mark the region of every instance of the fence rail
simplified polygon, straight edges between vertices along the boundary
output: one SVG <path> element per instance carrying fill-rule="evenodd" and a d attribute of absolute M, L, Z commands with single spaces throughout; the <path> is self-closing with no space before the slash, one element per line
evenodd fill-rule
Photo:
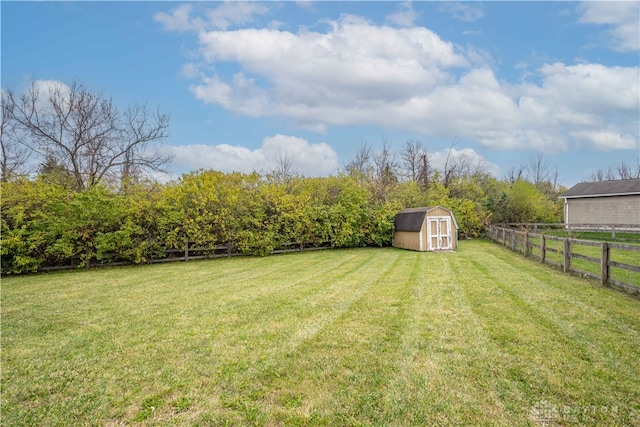
<path fill-rule="evenodd" d="M 506 227 L 536 232 L 543 230 L 563 230 L 569 233 L 592 232 L 611 233 L 611 239 L 620 239 L 616 234 L 617 233 L 640 234 L 640 224 L 588 224 L 590 223 L 580 224 L 550 223 L 507 223 Z"/>
<path fill-rule="evenodd" d="M 240 252 L 237 247 L 230 245 L 223 245 L 212 247 L 205 247 L 193 246 L 193 242 L 186 242 L 184 248 L 166 248 L 158 252 L 156 257 L 149 258 L 144 262 L 138 264 L 146 264 L 187 261 L 203 259 L 211 259 L 227 257 L 244 256 L 253 255 L 253 253 L 247 252 Z M 331 242 L 307 242 L 303 243 L 295 242 L 287 242 L 271 251 L 272 254 L 278 254 L 295 252 L 323 250 L 332 248 Z M 82 265 L 82 261 L 80 256 L 68 258 L 71 264 L 61 265 L 52 265 L 39 267 L 37 272 L 44 272 L 75 269 Z M 110 262 L 103 262 L 94 259 L 84 263 L 84 268 L 105 267 L 131 265 L 137 264 L 132 261 L 117 260 Z M 118 254 L 105 254 L 108 256 L 115 256 Z"/>
<path fill-rule="evenodd" d="M 640 295 L 640 245 L 636 245 L 607 242 L 601 242 L 548 235 L 494 225 L 488 227 L 488 236 L 491 240 L 527 257 L 535 259 L 544 264 L 549 264 L 562 269 L 566 273 L 577 273 L 600 281 L 603 286 L 614 286 L 631 293 Z"/>

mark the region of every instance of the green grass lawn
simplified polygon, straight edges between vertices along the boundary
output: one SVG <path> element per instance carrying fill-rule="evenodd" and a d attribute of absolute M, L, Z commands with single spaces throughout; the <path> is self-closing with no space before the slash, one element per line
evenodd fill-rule
<path fill-rule="evenodd" d="M 419 253 L 388 248 L 325 251 L 256 258 L 238 258 L 3 278 L 2 289 L 2 425 L 261 425 L 394 426 L 435 425 L 513 426 L 538 425 L 640 425 L 640 300 L 561 273 L 486 241 L 463 241 L 456 253 Z"/>

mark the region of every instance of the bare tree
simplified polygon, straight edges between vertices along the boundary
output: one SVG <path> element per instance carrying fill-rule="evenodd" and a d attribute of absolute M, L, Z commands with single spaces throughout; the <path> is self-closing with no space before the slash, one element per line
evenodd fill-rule
<path fill-rule="evenodd" d="M 417 182 L 420 174 L 422 157 L 424 153 L 421 140 L 407 140 L 401 148 L 400 155 L 401 163 L 404 175 L 409 181 Z"/>
<path fill-rule="evenodd" d="M 443 184 L 445 188 L 449 187 L 456 175 L 457 165 L 456 163 L 451 161 L 451 156 L 453 149 L 456 144 L 456 139 L 455 137 L 450 146 L 448 151 L 447 156 L 444 167 L 443 176 Z"/>
<path fill-rule="evenodd" d="M 433 175 L 433 171 L 431 167 L 431 161 L 426 151 L 420 155 L 419 162 L 419 171 L 418 175 L 417 180 L 425 189 L 429 189 Z"/>
<path fill-rule="evenodd" d="M 16 123 L 12 118 L 11 105 L 6 102 L 6 97 L 4 91 L 1 94 L 0 109 L 0 180 L 5 183 L 11 178 L 29 172 L 26 168 L 31 152 L 29 148 L 24 145 L 22 137 L 18 132 L 16 128 Z"/>
<path fill-rule="evenodd" d="M 616 171 L 619 179 L 629 179 L 640 178 L 640 163 L 636 164 L 635 172 L 632 167 L 627 165 L 624 161 L 616 167 Z"/>
<path fill-rule="evenodd" d="M 371 167 L 372 158 L 372 154 L 370 146 L 366 142 L 361 144 L 358 150 L 354 159 L 345 166 L 346 171 L 350 174 L 356 174 L 360 175 L 365 176 L 371 175 L 372 171 L 372 165 Z"/>
<path fill-rule="evenodd" d="M 603 169 L 598 169 L 597 171 L 593 172 L 587 177 L 583 179 L 583 181 L 592 182 L 600 182 L 608 180 L 606 176 L 606 171 Z"/>
<path fill-rule="evenodd" d="M 11 90 L 6 91 L 6 102 L 17 131 L 28 135 L 25 144 L 42 160 L 55 159 L 56 164 L 68 170 L 73 177 L 75 189 L 82 190 L 103 182 L 115 183 L 125 177 L 145 171 L 161 171 L 171 158 L 151 148 L 152 143 L 164 140 L 168 135 L 169 117 L 157 111 L 153 113 L 149 111 L 146 104 L 134 104 L 121 112 L 111 99 L 107 99 L 100 93 L 91 92 L 81 84 L 74 81 L 69 88 L 60 84 L 47 87 L 43 95 L 34 80 L 29 88 L 19 96 Z"/>
<path fill-rule="evenodd" d="M 282 151 L 277 159 L 276 168 L 272 171 L 271 175 L 277 182 L 281 182 L 283 183 L 289 181 L 296 173 L 293 167 L 293 159 L 289 155 L 286 151 L 283 154 Z"/>
<path fill-rule="evenodd" d="M 375 175 L 377 179 L 383 181 L 384 183 L 397 182 L 397 174 L 398 164 L 396 154 L 392 151 L 391 146 L 386 137 L 383 141 L 382 149 L 374 157 Z"/>
<path fill-rule="evenodd" d="M 480 161 L 476 162 L 472 157 L 463 152 L 464 153 L 459 153 L 454 157 L 449 160 L 450 168 L 453 172 L 454 176 L 459 177 L 463 177 L 468 178 L 478 174 L 484 172 L 483 165 Z"/>
<path fill-rule="evenodd" d="M 557 180 L 557 168 L 548 162 L 540 152 L 530 157 L 525 168 L 531 181 L 537 186 L 547 183 L 553 183 L 554 179 Z"/>
<path fill-rule="evenodd" d="M 587 181 L 599 182 L 612 180 L 629 179 L 640 178 L 640 161 L 636 164 L 635 168 L 628 165 L 624 161 L 614 167 L 610 166 L 606 169 L 601 168 L 594 172 L 584 180 Z"/>
<path fill-rule="evenodd" d="M 523 178 L 524 172 L 525 167 L 523 165 L 519 165 L 518 167 L 514 166 L 509 169 L 505 174 L 504 180 L 505 180 L 510 184 L 512 184 L 519 180 Z"/>

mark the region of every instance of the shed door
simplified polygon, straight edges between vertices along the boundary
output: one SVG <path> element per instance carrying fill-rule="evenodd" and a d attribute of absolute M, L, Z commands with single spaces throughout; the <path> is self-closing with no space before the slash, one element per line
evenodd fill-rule
<path fill-rule="evenodd" d="M 429 250 L 448 250 L 452 249 L 451 226 L 451 221 L 450 217 L 427 217 L 428 225 L 428 238 Z"/>

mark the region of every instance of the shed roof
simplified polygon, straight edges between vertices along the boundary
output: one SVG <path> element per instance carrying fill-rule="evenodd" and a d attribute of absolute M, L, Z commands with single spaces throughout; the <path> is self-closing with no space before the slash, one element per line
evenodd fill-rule
<path fill-rule="evenodd" d="M 561 198 L 575 198 L 598 197 L 610 196 L 633 195 L 640 194 L 640 178 L 635 179 L 616 180 L 597 182 L 588 182 L 578 183 L 559 196 Z"/>
<path fill-rule="evenodd" d="M 453 212 L 446 208 L 439 206 L 434 206 L 428 207 L 407 208 L 401 211 L 395 216 L 394 223 L 395 230 L 398 231 L 417 232 L 421 230 L 424 219 L 428 212 L 437 208 L 443 209 L 451 213 Z M 456 229 L 458 228 L 457 223 L 452 213 L 453 222 Z"/>

